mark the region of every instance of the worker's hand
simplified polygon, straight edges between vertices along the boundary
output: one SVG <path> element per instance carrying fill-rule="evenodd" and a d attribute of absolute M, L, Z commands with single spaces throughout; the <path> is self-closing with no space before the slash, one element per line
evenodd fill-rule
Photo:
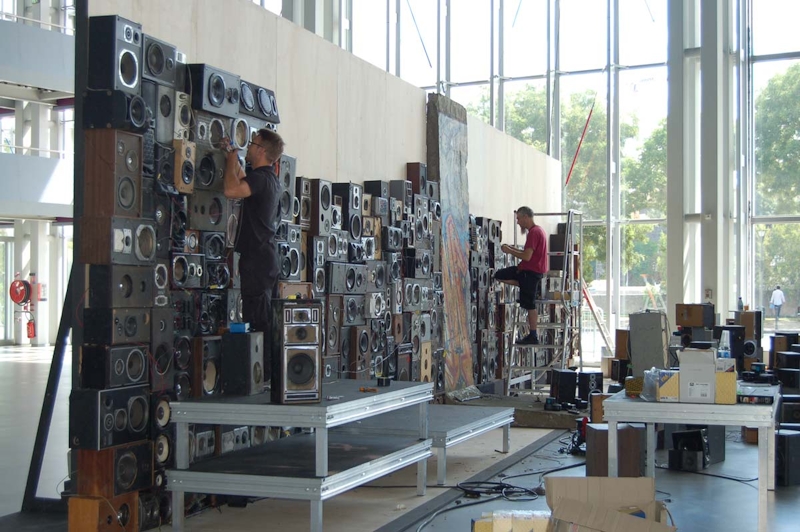
<path fill-rule="evenodd" d="M 506 244 L 502 244 L 501 247 L 501 251 L 508 254 L 510 251 L 511 247 Z"/>
<path fill-rule="evenodd" d="M 224 137 L 220 142 L 220 146 L 219 146 L 221 150 L 225 151 L 228 156 L 232 153 L 236 153 L 236 150 L 229 137 Z"/>

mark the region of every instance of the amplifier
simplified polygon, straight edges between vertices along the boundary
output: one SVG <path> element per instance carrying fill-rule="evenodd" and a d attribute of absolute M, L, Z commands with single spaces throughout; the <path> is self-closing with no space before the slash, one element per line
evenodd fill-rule
<path fill-rule="evenodd" d="M 77 488 L 79 493 L 87 495 L 110 498 L 151 487 L 153 480 L 153 447 L 152 442 L 144 442 L 111 449 L 97 450 L 80 449 L 77 454 L 77 461 L 80 474 L 77 480 Z"/>
<path fill-rule="evenodd" d="M 125 530 L 146 530 L 159 526 L 157 499 L 155 508 L 156 516 L 156 521 L 140 521 L 140 513 L 142 509 L 138 492 L 131 492 L 121 496 L 110 498 L 79 495 L 73 495 L 69 497 L 68 510 L 68 531 L 117 532 L 121 528 Z M 148 527 L 147 523 L 155 523 Z"/>
<path fill-rule="evenodd" d="M 288 299 L 305 300 L 314 299 L 312 283 L 289 281 L 277 281 L 277 299 Z"/>
<path fill-rule="evenodd" d="M 574 403 L 577 380 L 577 373 L 570 370 L 553 369 L 550 373 L 550 379 L 551 385 L 550 392 L 550 396 L 555 398 L 557 403 Z"/>
<path fill-rule="evenodd" d="M 135 346 L 119 346 L 115 347 L 86 345 L 81 348 L 81 388 L 104 389 L 142 384 L 148 382 L 148 353 L 146 348 Z"/>
<path fill-rule="evenodd" d="M 151 306 L 154 301 L 154 279 L 152 267 L 136 266 L 98 265 L 85 265 L 85 284 L 89 289 L 86 307 L 126 308 L 145 307 Z"/>
<path fill-rule="evenodd" d="M 84 210 L 94 216 L 114 216 L 136 218 L 141 215 L 142 181 L 142 136 L 115 129 L 107 130 L 86 130 L 86 164 L 84 190 Z"/>
<path fill-rule="evenodd" d="M 264 340 L 262 331 L 242 334 L 234 334 L 228 333 L 222 336 L 221 383 L 222 392 L 226 395 L 251 395 L 261 393 L 267 378 L 264 369 Z"/>
<path fill-rule="evenodd" d="M 98 450 L 146 439 L 149 435 L 149 385 L 142 385 L 102 390 L 75 390 L 71 392 L 69 406 L 70 410 L 69 443 L 71 448 Z"/>
<path fill-rule="evenodd" d="M 150 340 L 150 308 L 121 308 L 117 309 L 101 308 L 85 308 L 84 313 L 84 341 L 91 344 L 112 345 L 127 343 L 139 343 L 148 344 Z"/>
<path fill-rule="evenodd" d="M 82 237 L 80 254 L 82 263 L 91 264 L 151 265 L 155 262 L 156 254 L 156 235 L 154 222 L 145 220 L 115 217 L 96 217 L 86 216 L 80 220 Z"/>
<path fill-rule="evenodd" d="M 192 373 L 192 396 L 199 398 L 218 394 L 220 390 L 220 377 L 222 346 L 222 340 L 220 336 L 205 336 L 192 338 L 192 361 L 191 365 Z"/>

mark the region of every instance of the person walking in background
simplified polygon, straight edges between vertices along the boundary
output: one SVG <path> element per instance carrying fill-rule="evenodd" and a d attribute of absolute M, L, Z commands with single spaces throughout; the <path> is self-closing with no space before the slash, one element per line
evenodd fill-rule
<path fill-rule="evenodd" d="M 778 319 L 779 321 L 782 306 L 785 302 L 785 296 L 779 285 L 778 285 L 772 293 L 770 301 L 770 307 L 774 309 L 775 315 L 775 329 L 779 328 L 778 327 Z"/>

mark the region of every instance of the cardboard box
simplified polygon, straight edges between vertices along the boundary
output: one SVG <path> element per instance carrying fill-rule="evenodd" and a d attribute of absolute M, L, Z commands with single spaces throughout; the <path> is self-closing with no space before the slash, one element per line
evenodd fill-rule
<path fill-rule="evenodd" d="M 737 376 L 735 372 L 717 372 L 715 375 L 715 404 L 736 404 L 737 400 Z"/>
<path fill-rule="evenodd" d="M 505 510 L 500 510 L 492 512 L 484 512 L 479 519 L 472 519 L 472 532 L 548 532 L 551 514 L 549 511 Z"/>
<path fill-rule="evenodd" d="M 602 423 L 604 420 L 604 413 L 603 402 L 615 394 L 603 393 L 598 394 L 590 394 L 590 418 L 591 423 Z"/>
<path fill-rule="evenodd" d="M 713 328 L 715 321 L 714 305 L 710 304 L 676 304 L 676 325 L 683 327 L 704 327 L 709 329 Z"/>
<path fill-rule="evenodd" d="M 752 444 L 758 444 L 758 429 L 753 427 L 749 427 L 743 426 L 741 429 L 742 438 L 745 443 Z"/>
<path fill-rule="evenodd" d="M 679 353 L 680 365 L 680 402 L 695 403 L 714 403 L 716 387 L 716 350 L 708 350 L 688 348 Z"/>
<path fill-rule="evenodd" d="M 672 370 L 658 370 L 657 393 L 656 401 L 661 402 L 679 402 L 680 398 L 680 372 Z"/>
<path fill-rule="evenodd" d="M 551 527 L 548 532 L 676 532 L 676 528 L 657 522 L 647 520 L 616 510 L 569 499 L 562 499 L 553 512 L 551 520 Z"/>

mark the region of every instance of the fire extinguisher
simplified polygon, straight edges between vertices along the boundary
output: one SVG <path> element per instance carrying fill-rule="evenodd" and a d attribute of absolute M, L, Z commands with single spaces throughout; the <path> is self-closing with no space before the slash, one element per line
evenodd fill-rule
<path fill-rule="evenodd" d="M 28 318 L 26 329 L 27 329 L 27 338 L 32 339 L 36 337 L 36 328 L 35 321 L 31 313 Z"/>

